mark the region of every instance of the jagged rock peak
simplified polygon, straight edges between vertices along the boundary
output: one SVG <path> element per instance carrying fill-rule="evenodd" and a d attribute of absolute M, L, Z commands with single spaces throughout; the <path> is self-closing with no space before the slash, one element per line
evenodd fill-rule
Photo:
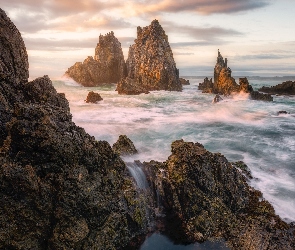
<path fill-rule="evenodd" d="M 153 90 L 161 90 L 180 91 L 182 90 L 182 86 L 179 80 L 179 72 L 176 66 L 171 48 L 168 41 L 168 37 L 163 29 L 157 20 L 153 20 L 150 26 L 144 27 L 137 27 L 137 39 L 135 39 L 135 43 L 129 49 L 128 58 L 126 62 L 127 68 L 127 75 L 128 77 L 119 82 L 117 88 L 119 94 L 138 93 L 146 93 Z"/>
<path fill-rule="evenodd" d="M 66 74 L 72 78 L 77 82 L 85 86 L 96 86 L 100 85 L 104 83 L 115 83 L 121 80 L 126 74 L 126 66 L 122 49 L 121 44 L 115 36 L 113 30 L 105 35 L 99 35 L 99 42 L 95 48 L 95 52 L 94 59 L 92 56 L 88 56 L 83 63 L 79 62 L 76 63 L 67 70 Z"/>
<path fill-rule="evenodd" d="M 28 67 L 29 69 L 28 57 L 25 45 L 22 38 L 20 33 L 16 27 L 11 21 L 9 17 L 7 17 L 6 13 L 0 7 L 0 56 L 0 78 L 8 78 L 13 81 L 17 83 L 22 82 L 27 82 L 29 75 Z"/>

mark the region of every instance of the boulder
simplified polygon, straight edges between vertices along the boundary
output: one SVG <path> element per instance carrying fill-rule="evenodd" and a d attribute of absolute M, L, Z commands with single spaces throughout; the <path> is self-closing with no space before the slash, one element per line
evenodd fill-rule
<path fill-rule="evenodd" d="M 115 83 L 121 80 L 126 74 L 126 65 L 124 59 L 123 52 L 121 46 L 121 44 L 115 36 L 112 31 L 104 36 L 102 35 L 99 36 L 99 42 L 95 48 L 95 52 L 94 59 L 91 55 L 85 59 L 83 63 L 79 62 L 76 63 L 67 70 L 65 74 L 84 86 L 96 86 L 100 85 L 104 83 Z"/>
<path fill-rule="evenodd" d="M 287 81 L 280 84 L 274 86 L 268 87 L 263 86 L 263 87 L 258 90 L 265 93 L 273 94 L 284 95 L 295 95 L 295 81 Z"/>
<path fill-rule="evenodd" d="M 267 249 L 294 249 L 295 239 L 295 225 L 284 222 L 280 217 L 275 214 L 274 209 L 269 202 L 264 199 L 261 192 L 254 189 L 246 182 L 251 176 L 249 169 L 243 162 L 231 163 L 220 153 L 212 153 L 206 150 L 200 143 L 186 142 L 179 140 L 172 143 L 171 148 L 172 153 L 164 163 L 152 161 L 144 164 L 150 185 L 154 189 L 154 193 L 163 208 L 164 217 L 160 217 L 163 223 L 162 232 L 170 237 L 174 242 L 188 244 L 196 241 L 200 242 L 216 238 L 223 238 L 231 249 L 250 249 L 254 250 Z"/>
<path fill-rule="evenodd" d="M 1 112 L 0 125 L 0 249 L 120 249 L 127 245 L 134 236 L 148 233 L 148 220 L 146 214 L 146 210 L 124 163 L 107 142 L 103 141 L 98 141 L 73 123 L 68 102 L 63 94 L 57 93 L 48 76 L 40 77 L 28 83 L 27 59 L 21 36 L 4 12 L 0 8 L 0 47 L 5 56 L 1 57 L 0 96 L 0 108 Z M 7 43 L 12 40 L 11 46 Z"/>
<path fill-rule="evenodd" d="M 202 93 L 212 93 L 213 89 L 213 85 L 212 78 L 209 80 L 207 76 L 202 83 L 199 83 L 198 88 L 200 90 L 202 90 Z"/>
<path fill-rule="evenodd" d="M 145 93 L 156 90 L 182 91 L 182 86 L 179 80 L 179 72 L 174 61 L 173 54 L 168 41 L 168 37 L 163 29 L 157 20 L 153 20 L 151 25 L 143 28 L 139 27 L 137 29 L 137 38 L 132 46 L 129 47 L 128 58 L 126 62 L 127 70 L 127 77 L 119 82 L 117 86 L 117 90 L 119 94 L 134 94 Z"/>
<path fill-rule="evenodd" d="M 183 78 L 179 78 L 180 83 L 183 85 L 190 85 L 190 84 L 189 80 L 187 80 Z"/>
<path fill-rule="evenodd" d="M 114 152 L 115 152 L 120 155 L 132 155 L 138 153 L 138 152 L 133 143 L 126 135 L 120 135 L 116 143 L 114 143 L 112 148 Z"/>
<path fill-rule="evenodd" d="M 212 102 L 215 103 L 219 102 L 223 100 L 220 96 L 221 95 L 216 95 L 213 100 Z"/>
<path fill-rule="evenodd" d="M 92 91 L 90 91 L 87 96 L 85 102 L 88 103 L 96 103 L 103 100 L 104 99 L 100 96 L 101 95 Z"/>

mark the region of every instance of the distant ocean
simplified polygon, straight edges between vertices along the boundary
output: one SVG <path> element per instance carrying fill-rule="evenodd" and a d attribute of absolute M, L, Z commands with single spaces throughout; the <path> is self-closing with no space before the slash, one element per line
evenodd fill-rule
<path fill-rule="evenodd" d="M 266 102 L 249 100 L 247 94 L 241 94 L 231 98 L 226 98 L 218 104 L 211 103 L 215 95 L 205 94 L 198 90 L 198 83 L 203 81 L 203 77 L 187 77 L 192 85 L 184 86 L 182 92 L 157 91 L 136 96 L 123 96 L 117 94 L 115 84 L 110 84 L 99 87 L 82 87 L 70 79 L 63 79 L 52 81 L 58 92 L 64 93 L 69 101 L 73 120 L 77 125 L 83 127 L 87 132 L 98 140 L 106 140 L 112 145 L 122 133 L 127 135 L 134 143 L 140 154 L 124 161 L 131 161 L 135 160 L 146 161 L 154 160 L 165 161 L 170 154 L 170 144 L 177 139 L 202 143 L 206 149 L 212 152 L 219 152 L 226 156 L 229 161 L 244 161 L 250 168 L 254 177 L 250 184 L 263 193 L 264 197 L 274 206 L 276 213 L 287 222 L 295 221 L 295 96 L 274 96 L 274 102 Z M 263 86 L 275 85 L 287 80 L 295 80 L 291 78 L 271 77 L 249 77 L 248 80 L 255 90 Z M 177 246 L 172 247 L 172 243 L 158 235 L 153 235 L 152 241 L 162 241 L 158 248 L 149 248 L 143 245 L 142 249 L 162 250 L 167 249 L 213 249 L 209 247 L 201 248 L 197 246 Z M 89 91 L 98 92 L 104 100 L 96 104 L 88 104 L 84 102 Z M 287 111 L 287 114 L 278 115 L 278 111 Z M 170 248 L 167 244 L 171 244 Z"/>

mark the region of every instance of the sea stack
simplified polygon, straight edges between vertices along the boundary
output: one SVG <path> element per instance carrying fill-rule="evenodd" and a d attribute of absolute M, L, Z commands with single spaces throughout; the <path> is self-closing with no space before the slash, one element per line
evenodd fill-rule
<path fill-rule="evenodd" d="M 223 95 L 227 96 L 236 93 L 242 92 L 250 94 L 251 99 L 256 100 L 271 101 L 274 99 L 268 94 L 264 94 L 257 91 L 254 91 L 252 87 L 249 83 L 247 77 L 239 78 L 239 85 L 231 75 L 232 71 L 228 65 L 228 61 L 226 57 L 225 60 L 218 49 L 217 61 L 214 70 L 214 79 L 213 83 L 211 78 L 210 82 L 206 76 L 203 83 L 200 83 L 198 89 L 202 90 L 204 94 L 205 93 L 211 93 Z"/>
<path fill-rule="evenodd" d="M 115 83 L 121 80 L 126 74 L 126 67 L 125 63 L 122 49 L 121 44 L 118 40 L 114 35 L 113 31 L 103 36 L 104 35 L 99 35 L 99 42 L 95 48 L 95 52 L 94 59 L 91 55 L 85 59 L 83 63 L 79 62 L 76 63 L 67 70 L 65 74 L 84 86 L 90 86 L 88 87 L 96 86 L 100 85 L 104 83 Z"/>
<path fill-rule="evenodd" d="M 137 38 L 132 46 L 130 46 L 129 51 L 128 58 L 126 62 L 127 68 L 127 77 L 120 81 L 117 86 L 117 90 L 119 94 L 136 94 L 145 93 L 156 90 L 182 91 L 182 85 L 179 80 L 179 71 L 176 67 L 176 64 L 173 57 L 173 54 L 168 41 L 168 37 L 158 21 L 159 20 L 153 20 L 150 26 L 142 28 L 137 26 Z"/>

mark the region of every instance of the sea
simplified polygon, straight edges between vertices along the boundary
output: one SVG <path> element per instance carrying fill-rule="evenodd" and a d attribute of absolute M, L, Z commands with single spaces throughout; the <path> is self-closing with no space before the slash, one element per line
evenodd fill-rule
<path fill-rule="evenodd" d="M 254 178 L 249 184 L 262 192 L 264 198 L 270 202 L 279 216 L 287 222 L 295 221 L 295 96 L 273 96 L 274 102 L 269 102 L 250 100 L 248 94 L 242 93 L 229 97 L 221 97 L 224 99 L 216 104 L 212 102 L 215 95 L 202 93 L 198 88 L 198 84 L 203 81 L 204 77 L 196 76 L 184 77 L 190 81 L 190 85 L 185 85 L 182 92 L 153 91 L 148 94 L 132 95 L 117 95 L 116 84 L 107 84 L 97 87 L 83 87 L 69 78 L 63 78 L 53 81 L 53 85 L 59 93 L 64 93 L 69 102 L 75 124 L 84 128 L 87 132 L 98 140 L 107 140 L 111 145 L 117 141 L 119 135 L 127 135 L 133 142 L 140 154 L 124 159 L 127 163 L 134 160 L 147 161 L 153 160 L 165 161 L 171 153 L 171 143 L 176 140 L 181 139 L 186 141 L 202 143 L 206 149 L 212 152 L 220 152 L 231 162 L 244 161 L 250 169 Z M 154 234 L 142 245 L 141 250 L 162 250 L 171 249 L 176 250 L 209 249 L 227 249 L 223 244 L 211 242 L 203 244 L 194 244 L 185 246 L 175 245 L 165 236 L 158 234 Z M 252 76 L 247 78 L 255 91 L 261 86 L 273 86 L 288 80 L 294 81 L 295 77 L 264 77 Z M 98 92 L 104 100 L 96 104 L 89 104 L 84 101 L 89 91 Z M 286 111 L 286 114 L 279 114 L 279 111 Z"/>

